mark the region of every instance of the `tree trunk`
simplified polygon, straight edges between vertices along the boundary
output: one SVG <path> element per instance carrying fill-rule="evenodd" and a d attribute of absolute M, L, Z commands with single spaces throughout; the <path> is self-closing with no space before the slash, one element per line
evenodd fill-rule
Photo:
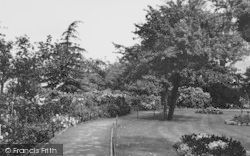
<path fill-rule="evenodd" d="M 4 83 L 2 81 L 0 85 L 2 86 L 0 86 L 1 88 L 0 93 L 3 94 L 4 87 Z"/>
<path fill-rule="evenodd" d="M 168 116 L 167 120 L 171 120 L 173 119 L 174 111 L 176 103 L 176 101 L 178 97 L 178 90 L 180 83 L 180 76 L 181 75 L 177 74 L 174 80 L 173 84 L 173 88 L 171 92 L 171 96 L 169 98 L 169 109 Z"/>
<path fill-rule="evenodd" d="M 165 90 L 161 93 L 161 103 L 164 107 L 163 108 L 163 120 L 167 119 L 166 118 L 167 104 L 166 97 L 167 99 L 167 89 Z"/>

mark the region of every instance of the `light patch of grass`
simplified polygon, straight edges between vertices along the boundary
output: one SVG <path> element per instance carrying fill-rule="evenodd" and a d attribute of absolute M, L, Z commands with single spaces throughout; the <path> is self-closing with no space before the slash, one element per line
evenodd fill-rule
<path fill-rule="evenodd" d="M 162 121 L 162 114 L 158 113 L 154 118 L 153 116 L 153 112 L 139 112 L 139 119 L 136 118 L 136 113 L 122 118 L 119 121 L 121 126 L 118 129 L 118 156 L 149 156 L 153 155 L 158 156 L 175 156 L 176 154 L 172 147 L 173 144 L 180 139 L 181 136 L 185 134 L 200 133 L 205 133 L 219 135 L 224 135 L 239 140 L 245 148 L 249 151 L 250 149 L 250 126 L 233 126 L 224 124 L 224 121 L 227 119 L 233 118 L 234 115 L 238 115 L 241 113 L 237 110 L 223 111 L 224 114 L 219 115 L 207 114 L 199 114 L 195 113 L 195 109 L 176 109 L 174 117 L 172 121 Z"/>

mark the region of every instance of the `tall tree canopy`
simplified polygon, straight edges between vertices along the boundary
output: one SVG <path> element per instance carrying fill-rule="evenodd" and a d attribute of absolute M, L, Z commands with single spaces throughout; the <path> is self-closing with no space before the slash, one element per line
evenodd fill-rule
<path fill-rule="evenodd" d="M 85 50 L 73 41 L 75 39 L 79 39 L 77 35 L 78 34 L 76 30 L 77 25 L 81 21 L 76 21 L 71 23 L 64 33 L 63 32 L 61 42 L 53 44 L 51 42 L 51 37 L 49 36 L 46 43 L 40 42 L 40 52 L 39 56 L 44 59 L 41 64 L 44 66 L 43 71 L 43 83 L 47 83 L 47 87 L 54 89 L 56 88 L 62 91 L 67 92 L 74 92 L 81 89 L 80 79 L 83 73 L 82 68 L 84 59 L 82 54 Z"/>
<path fill-rule="evenodd" d="M 150 73 L 160 78 L 163 77 L 170 82 L 171 85 L 165 85 L 166 91 L 170 91 L 168 95 L 169 108 L 168 119 L 171 120 L 173 116 L 176 100 L 178 96 L 178 88 L 185 83 L 186 73 L 196 72 L 200 70 L 212 70 L 211 66 L 217 68 L 221 67 L 225 68 L 239 60 L 246 54 L 245 45 L 246 44 L 237 30 L 238 29 L 237 24 L 234 19 L 237 15 L 232 14 L 234 6 L 238 6 L 238 3 L 232 3 L 228 0 L 227 9 L 222 10 L 219 1 L 199 0 L 188 0 L 186 1 L 179 0 L 175 1 L 169 1 L 164 5 L 156 9 L 149 7 L 146 17 L 146 22 L 141 24 L 137 24 L 135 33 L 141 41 L 140 45 L 136 45 L 130 48 L 124 48 L 122 52 L 124 54 L 122 58 L 134 65 L 134 69 L 131 73 L 138 78 L 142 75 Z M 210 10 L 209 7 L 215 8 Z"/>

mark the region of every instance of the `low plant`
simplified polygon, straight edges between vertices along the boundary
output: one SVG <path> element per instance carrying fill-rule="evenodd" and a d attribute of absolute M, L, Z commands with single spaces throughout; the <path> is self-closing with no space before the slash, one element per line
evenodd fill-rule
<path fill-rule="evenodd" d="M 209 135 L 209 134 L 202 133 L 200 134 L 183 135 L 181 138 L 181 141 L 174 144 L 173 146 L 176 150 L 178 154 L 178 155 L 183 156 L 246 156 L 246 151 L 239 141 L 228 138 L 224 136 Z"/>
<path fill-rule="evenodd" d="M 57 114 L 56 116 L 51 119 L 53 125 L 55 130 L 58 131 L 59 131 L 65 128 L 72 126 L 76 126 L 76 125 L 79 121 L 79 120 L 73 117 L 71 117 L 63 115 L 59 115 Z"/>
<path fill-rule="evenodd" d="M 229 119 L 225 121 L 225 124 L 232 125 L 246 126 L 250 126 L 250 115 L 248 114 L 243 114 L 245 115 L 241 114 L 243 115 L 235 115 L 233 119 Z"/>
<path fill-rule="evenodd" d="M 196 108 L 205 107 L 209 106 L 212 100 L 209 92 L 204 92 L 202 88 L 198 87 L 190 87 L 184 86 L 180 88 L 179 89 L 179 97 L 177 99 L 177 106 L 181 107 Z"/>
<path fill-rule="evenodd" d="M 196 110 L 195 114 L 196 113 L 205 114 L 223 114 L 222 110 L 217 108 L 211 107 L 207 107 L 209 108 L 205 108 Z"/>

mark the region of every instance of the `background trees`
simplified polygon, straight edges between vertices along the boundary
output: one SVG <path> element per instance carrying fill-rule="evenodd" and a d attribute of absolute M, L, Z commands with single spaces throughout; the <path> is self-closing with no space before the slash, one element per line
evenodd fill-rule
<path fill-rule="evenodd" d="M 123 55 L 119 62 L 113 64 L 96 59 L 86 59 L 82 53 L 86 51 L 75 42 L 78 40 L 77 26 L 82 22 L 76 21 L 70 24 L 62 34 L 60 41 L 52 42 L 52 37 L 48 36 L 46 41 L 32 44 L 27 36 L 18 37 L 15 42 L 8 42 L 2 37 L 0 41 L 1 56 L 0 77 L 1 92 L 3 93 L 4 84 L 8 81 L 8 93 L 27 99 L 33 103 L 40 97 L 48 97 L 52 99 L 63 94 L 70 94 L 69 99 L 72 100 L 71 94 L 85 94 L 86 92 L 107 90 L 108 89 L 126 91 L 139 95 L 148 96 L 152 95 L 161 97 L 161 103 L 164 107 L 164 116 L 166 116 L 167 104 L 169 107 L 168 118 L 170 121 L 173 117 L 174 109 L 182 86 L 196 88 L 198 87 L 211 95 L 213 105 L 217 107 L 227 107 L 228 103 L 233 103 L 239 106 L 242 93 L 247 92 L 248 88 L 246 84 L 247 80 L 237 75 L 233 64 L 246 56 L 249 50 L 248 37 L 248 22 L 244 22 L 243 19 L 248 19 L 249 3 L 243 0 L 238 0 L 234 1 L 230 0 L 223 1 L 219 0 L 188 0 L 184 1 L 179 0 L 175 1 L 169 1 L 157 9 L 150 7 L 148 9 L 145 22 L 135 25 L 136 29 L 134 33 L 137 36 L 141 43 L 128 47 L 116 44 L 117 51 Z M 47 92 L 51 95 L 41 93 Z"/>
<path fill-rule="evenodd" d="M 82 54 L 85 50 L 71 40 L 78 39 L 77 34 L 77 30 L 76 32 L 77 24 L 81 21 L 76 21 L 71 23 L 67 29 L 62 35 L 62 42 L 54 44 L 55 45 L 51 44 L 51 37 L 48 37 L 47 42 L 45 43 L 40 42 L 40 56 L 43 58 L 42 63 L 44 68 L 42 77 L 42 81 L 48 85 L 46 86 L 53 89 L 57 88 L 62 91 L 67 92 L 74 92 L 81 88 L 81 84 L 79 79 L 82 75 L 83 71 L 82 70 L 83 61 L 83 56 Z"/>
<path fill-rule="evenodd" d="M 12 42 L 5 41 L 4 37 L 1 35 L 0 34 L 1 39 L 0 37 L 0 80 L 1 94 L 3 94 L 4 86 L 7 80 L 11 78 L 12 68 L 11 66 L 12 56 L 10 52 L 12 48 L 13 44 Z"/>
<path fill-rule="evenodd" d="M 233 72 L 230 65 L 243 58 L 247 53 L 245 46 L 246 44 L 237 30 L 238 29 L 237 24 L 234 19 L 237 18 L 234 8 L 243 5 L 241 1 L 234 2 L 232 1 L 226 1 L 225 3 L 221 1 L 209 1 L 201 0 L 183 1 L 177 0 L 176 2 L 170 1 L 156 9 L 149 7 L 146 17 L 146 22 L 135 26 L 136 28 L 135 34 L 139 37 L 141 41 L 140 45 L 136 45 L 136 50 L 131 50 L 131 48 L 124 48 L 123 55 L 125 56 L 122 58 L 134 65 L 135 69 L 131 73 L 138 78 L 141 77 L 137 75 L 144 75 L 150 73 L 154 73 L 156 77 L 161 78 L 161 77 L 165 78 L 170 85 L 165 85 L 165 91 L 167 94 L 169 107 L 168 120 L 172 119 L 176 101 L 178 97 L 178 88 L 186 83 L 188 81 L 184 81 L 193 73 L 196 73 L 194 79 L 198 78 L 203 79 L 201 72 L 209 72 L 215 74 L 220 74 L 225 76 Z M 213 9 L 208 9 L 208 5 L 212 5 Z M 226 83 L 231 83 L 230 77 Z"/>

